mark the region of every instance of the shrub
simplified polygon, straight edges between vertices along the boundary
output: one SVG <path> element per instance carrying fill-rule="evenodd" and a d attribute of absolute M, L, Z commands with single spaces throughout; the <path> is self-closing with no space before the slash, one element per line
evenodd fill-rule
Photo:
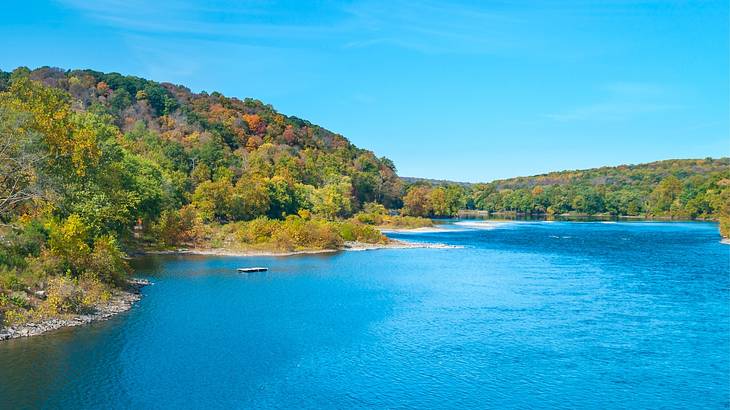
<path fill-rule="evenodd" d="M 373 225 L 382 225 L 384 220 L 383 215 L 379 214 L 370 213 L 362 212 L 358 212 L 354 217 L 357 221 L 364 224 Z"/>
<path fill-rule="evenodd" d="M 152 232 L 156 241 L 165 246 L 171 246 L 190 241 L 192 237 L 192 230 L 194 226 L 196 217 L 196 213 L 194 208 L 188 206 L 179 211 L 173 210 L 166 210 L 162 212 L 157 222 L 152 225 Z"/>
<path fill-rule="evenodd" d="M 95 277 L 87 275 L 84 275 L 79 281 L 79 285 L 83 291 L 83 296 L 82 303 L 84 307 L 89 307 L 108 302 L 111 298 L 112 294 L 109 289 L 108 285 L 102 282 Z"/>
<path fill-rule="evenodd" d="M 94 240 L 94 248 L 85 267 L 85 274 L 94 276 L 105 283 L 119 286 L 123 286 L 126 282 L 127 275 L 131 269 L 128 264 L 124 259 L 124 253 L 119 249 L 115 238 L 111 236 L 103 236 Z"/>
<path fill-rule="evenodd" d="M 17 272 L 13 269 L 9 269 L 0 265 L 0 290 L 11 290 L 16 291 L 23 290 L 27 287 L 21 281 L 17 275 Z"/>
<path fill-rule="evenodd" d="M 276 230 L 277 221 L 272 220 L 266 217 L 260 217 L 251 221 L 243 223 L 237 234 L 237 239 L 243 243 L 252 244 L 260 244 L 270 242 L 273 235 Z"/>
<path fill-rule="evenodd" d="M 296 215 L 290 215 L 284 220 L 273 220 L 263 217 L 247 222 L 243 222 L 237 225 L 236 239 L 245 244 L 258 245 L 268 244 L 281 250 L 312 249 L 327 249 L 339 247 L 343 241 L 336 228 L 336 223 L 326 221 L 322 219 L 305 219 Z"/>
<path fill-rule="evenodd" d="M 27 295 L 23 292 L 13 292 L 9 298 L 9 302 L 13 305 L 19 308 L 26 309 L 30 307 L 30 303 Z"/>
<path fill-rule="evenodd" d="M 730 217 L 726 216 L 723 216 L 719 218 L 719 222 L 720 232 L 723 237 L 728 238 L 730 237 Z"/>
<path fill-rule="evenodd" d="M 50 315 L 73 313 L 77 313 L 81 311 L 84 306 L 84 295 L 82 290 L 73 279 L 63 276 L 59 277 L 50 278 L 48 285 L 47 297 L 40 307 L 40 311 L 45 314 Z"/>
<path fill-rule="evenodd" d="M 69 270 L 74 274 L 80 273 L 91 251 L 89 244 L 89 230 L 87 226 L 78 215 L 73 214 L 63 221 L 53 221 L 48 224 L 49 234 L 48 244 L 52 253 L 59 257 L 64 266 L 64 271 Z"/>
<path fill-rule="evenodd" d="M 350 222 L 339 222 L 338 227 L 339 234 L 345 241 L 354 241 L 370 243 L 383 243 L 387 242 L 387 239 L 378 229 L 371 226 Z"/>
<path fill-rule="evenodd" d="M 10 325 L 22 323 L 27 322 L 31 313 L 27 311 L 22 309 L 10 309 L 0 313 L 0 324 L 6 325 Z"/>

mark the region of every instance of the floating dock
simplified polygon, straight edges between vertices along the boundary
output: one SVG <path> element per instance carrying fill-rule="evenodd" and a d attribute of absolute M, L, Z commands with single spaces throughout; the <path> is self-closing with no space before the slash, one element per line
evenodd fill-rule
<path fill-rule="evenodd" d="M 242 273 L 259 272 L 263 272 L 268 271 L 268 268 L 264 267 L 247 267 L 245 268 L 238 268 L 237 271 Z"/>

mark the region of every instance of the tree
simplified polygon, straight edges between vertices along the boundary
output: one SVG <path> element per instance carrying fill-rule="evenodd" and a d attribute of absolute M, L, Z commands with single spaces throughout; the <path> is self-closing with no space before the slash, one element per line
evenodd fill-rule
<path fill-rule="evenodd" d="M 669 211 L 674 201 L 678 198 L 682 191 L 682 184 L 680 180 L 673 175 L 671 175 L 660 182 L 652 192 L 649 199 L 649 207 L 652 212 L 656 214 L 660 214 Z"/>
<path fill-rule="evenodd" d="M 348 216 L 352 212 L 351 196 L 352 186 L 348 177 L 343 177 L 338 181 L 334 181 L 314 191 L 312 200 L 314 212 L 328 219 L 332 220 L 338 217 Z"/>
<path fill-rule="evenodd" d="M 45 191 L 44 183 L 46 179 L 42 174 L 43 164 L 47 156 L 41 135 L 27 126 L 30 115 L 17 112 L 7 107 L 0 105 L 0 218 L 7 219 L 10 212 L 26 202 L 44 197 Z"/>
<path fill-rule="evenodd" d="M 428 197 L 429 203 L 430 213 L 435 216 L 443 216 L 450 215 L 450 207 L 447 201 L 446 192 L 444 188 L 440 187 L 436 187 L 429 192 Z"/>
<path fill-rule="evenodd" d="M 60 90 L 46 87 L 26 77 L 22 76 L 14 79 L 8 92 L 0 93 L 0 105 L 8 109 L 29 114 L 25 123 L 27 127 L 39 133 L 42 137 L 51 154 L 51 158 L 79 175 L 83 175 L 87 168 L 94 165 L 100 155 L 100 150 L 95 138 L 96 134 L 94 128 L 97 124 L 89 120 L 96 117 L 92 114 L 72 112 L 68 96 Z"/>
<path fill-rule="evenodd" d="M 402 211 L 404 215 L 425 217 L 430 215 L 432 211 L 430 197 L 430 189 L 425 186 L 414 186 L 409 189 L 403 199 L 404 206 Z"/>
<path fill-rule="evenodd" d="M 231 199 L 231 214 L 234 220 L 250 220 L 268 214 L 270 205 L 269 191 L 266 180 L 257 176 L 252 176 L 245 178 L 240 178 L 236 184 L 233 196 Z"/>
<path fill-rule="evenodd" d="M 225 220 L 230 218 L 232 214 L 231 209 L 231 200 L 235 194 L 232 186 L 230 180 L 224 178 L 214 181 L 204 181 L 197 186 L 193 195 L 192 205 L 197 209 L 202 218 L 206 221 L 211 221 L 215 219 L 221 220 Z"/>

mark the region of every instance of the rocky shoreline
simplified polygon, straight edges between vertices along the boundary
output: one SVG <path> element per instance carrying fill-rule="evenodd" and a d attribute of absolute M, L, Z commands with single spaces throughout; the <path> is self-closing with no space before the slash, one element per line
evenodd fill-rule
<path fill-rule="evenodd" d="M 62 318 L 51 318 L 36 322 L 26 323 L 18 325 L 0 328 L 0 341 L 18 338 L 34 336 L 62 328 L 78 326 L 87 324 L 97 321 L 105 320 L 130 309 L 134 303 L 141 299 L 141 288 L 152 284 L 144 279 L 130 279 L 128 282 L 129 286 L 128 290 L 119 290 L 114 293 L 111 299 L 107 304 L 97 307 L 94 312 L 87 314 L 70 315 Z"/>

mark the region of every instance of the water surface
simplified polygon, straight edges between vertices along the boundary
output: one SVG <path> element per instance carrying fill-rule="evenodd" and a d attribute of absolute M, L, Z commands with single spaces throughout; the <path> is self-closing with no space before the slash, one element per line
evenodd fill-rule
<path fill-rule="evenodd" d="M 622 408 L 727 408 L 730 404 L 730 246 L 720 244 L 716 223 L 621 222 L 617 223 L 533 222 L 466 224 L 455 223 L 444 233 L 391 235 L 397 238 L 460 245 L 460 249 L 418 249 L 369 251 L 282 258 L 251 258 L 176 256 L 142 258 L 134 262 L 138 274 L 156 283 L 144 289 L 144 299 L 130 311 L 108 321 L 37 337 L 0 343 L 0 408 L 44 407 L 49 408 L 487 408 L 585 407 Z M 269 266 L 270 272 L 239 275 L 236 266 Z"/>

